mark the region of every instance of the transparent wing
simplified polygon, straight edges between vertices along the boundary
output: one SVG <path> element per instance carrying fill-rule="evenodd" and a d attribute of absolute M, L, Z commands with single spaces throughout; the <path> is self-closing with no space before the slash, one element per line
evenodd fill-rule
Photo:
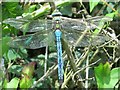
<path fill-rule="evenodd" d="M 11 26 L 16 27 L 14 28 L 20 29 L 24 26 L 23 25 L 29 22 L 29 20 L 22 19 L 10 18 L 5 20 L 4 19 L 3 23 L 8 24 Z"/>
<path fill-rule="evenodd" d="M 52 20 L 35 20 L 31 22 L 30 23 L 28 27 L 29 32 L 34 32 L 41 31 L 44 30 L 42 31 L 47 30 L 53 29 L 52 28 Z"/>
<path fill-rule="evenodd" d="M 62 23 L 61 22 L 62 28 L 63 30 L 69 32 L 69 31 L 78 30 L 82 31 L 85 30 L 86 26 L 84 22 L 81 20 L 80 21 L 71 19 L 72 20 L 67 19 L 66 21 L 66 19 L 61 21 Z"/>
<path fill-rule="evenodd" d="M 22 31 L 31 32 L 35 32 L 42 31 L 43 29 L 43 31 L 47 29 L 51 29 L 52 27 L 52 20 L 38 20 L 40 19 L 36 20 L 29 20 L 21 18 L 22 19 L 10 18 L 5 20 L 4 19 L 3 23 L 9 24 L 9 25 L 21 30 Z"/>
<path fill-rule="evenodd" d="M 42 20 L 37 19 L 39 20 L 27 20 L 22 18 L 18 19 L 14 18 L 10 18 L 8 19 L 3 21 L 3 23 L 5 23 L 10 25 L 14 27 L 23 31 L 30 32 L 34 32 L 41 31 L 41 33 L 43 29 L 43 31 L 47 29 L 49 30 L 52 29 L 53 25 L 52 27 L 52 20 L 44 20 L 46 19 Z M 81 19 L 74 19 L 63 17 L 61 17 L 61 23 L 63 30 L 70 32 L 68 31 L 72 30 L 85 30 L 85 28 L 93 29 L 97 28 L 95 27 L 98 26 L 100 21 L 105 22 L 111 21 L 112 19 L 108 17 L 104 17 L 99 16 L 95 17 L 89 18 L 84 21 Z"/>
<path fill-rule="evenodd" d="M 104 44 L 105 42 L 110 40 L 110 37 L 106 35 L 102 34 L 100 34 L 95 36 L 89 35 L 91 34 L 86 34 L 81 41 L 81 42 L 77 44 L 77 47 L 85 47 L 90 45 L 95 46 Z M 74 46 L 75 44 L 82 34 L 83 33 L 66 33 L 66 35 L 65 33 L 63 37 L 66 41 L 67 39 L 68 44 Z"/>
<path fill-rule="evenodd" d="M 41 34 L 39 33 L 31 34 L 23 36 L 17 37 L 12 40 L 13 41 L 9 43 L 10 46 L 16 48 L 22 47 L 30 49 L 35 49 L 43 47 L 47 46 L 45 45 L 54 46 L 55 44 L 55 38 L 53 34 L 53 32 L 48 33 L 50 34 L 43 33 Z"/>
<path fill-rule="evenodd" d="M 99 22 L 103 22 L 102 24 L 106 22 L 111 21 L 112 19 L 108 17 L 96 16 L 98 17 L 89 18 L 84 21 L 83 20 L 73 19 L 68 18 L 62 19 L 62 28 L 64 31 L 64 35 L 63 39 L 64 38 L 68 41 L 69 45 L 73 45 L 74 47 L 74 45 L 80 37 L 81 36 L 83 31 L 86 30 L 87 27 L 89 31 L 89 29 L 93 29 L 98 28 L 96 27 L 102 23 Z M 84 47 L 90 45 L 94 46 L 103 44 L 104 43 L 109 40 L 110 40 L 110 37 L 104 34 L 101 34 L 94 36 L 91 34 L 86 34 L 82 40 L 78 45 L 78 47 Z"/>
<path fill-rule="evenodd" d="M 86 28 L 93 29 L 94 29 L 99 25 L 112 20 L 111 18 L 107 17 L 98 16 L 96 17 L 89 18 L 85 20 L 78 19 L 64 18 L 66 17 L 62 18 L 61 16 L 62 20 L 61 21 L 63 30 L 70 32 L 69 31 L 77 30 L 82 31 L 86 29 Z M 99 23 L 102 22 L 104 23 Z"/>
<path fill-rule="evenodd" d="M 55 37 L 53 32 L 52 32 L 48 34 L 42 34 L 36 33 L 31 35 L 30 33 L 30 35 L 22 36 L 18 37 L 12 40 L 14 41 L 10 42 L 10 46 L 16 48 L 22 47 L 30 49 L 35 49 L 43 47 L 47 46 L 45 45 L 51 46 L 55 46 Z M 99 35 L 93 37 L 92 35 L 88 34 L 86 34 L 80 43 L 77 44 L 77 47 L 85 47 L 91 45 L 93 46 L 100 45 L 104 43 L 109 40 L 110 40 L 110 37 L 107 36 L 103 34 L 99 34 Z M 82 34 L 83 33 L 65 33 L 64 31 L 64 35 L 63 33 L 62 38 L 67 40 L 68 44 L 74 46 L 75 44 Z"/>
<path fill-rule="evenodd" d="M 31 34 L 33 35 L 29 34 L 31 35 L 22 36 L 15 38 L 10 44 L 10 46 L 18 48 L 18 47 L 22 46 L 26 48 L 34 49 L 46 46 L 47 45 L 53 45 L 54 40 L 55 40 L 53 32 L 49 33 L 50 34 L 44 33 L 41 32 L 46 32 L 45 29 L 49 30 L 48 31 L 52 30 L 52 21 L 50 20 L 31 20 L 19 19 L 11 18 L 6 20 L 5 20 L 2 22 L 10 25 L 18 29 L 24 30 L 25 27 L 27 27 L 27 31 L 29 32 L 33 32 L 40 31 L 39 33 Z M 93 24 L 92 26 L 90 22 L 92 22 L 90 19 L 86 20 L 88 22 L 86 26 L 86 24 L 87 23 L 82 20 L 66 18 L 62 18 L 61 22 L 62 26 L 63 33 L 65 37 L 65 39 L 67 39 L 70 45 L 73 45 L 77 40 L 80 37 L 81 33 L 82 32 L 76 33 L 76 31 L 86 30 L 84 29 L 89 28 L 91 29 L 96 28 Z M 104 35 L 99 35 L 93 38 L 94 39 L 92 40 L 89 39 L 92 38 L 90 35 L 86 35 L 83 39 L 81 43 L 77 46 L 81 46 L 84 47 L 90 45 L 88 44 L 92 44 L 94 45 L 98 44 L 98 45 L 106 41 L 107 40 L 109 40 L 107 39 L 109 38 Z M 94 23 L 97 21 L 97 23 L 102 19 L 96 20 L 96 19 L 92 19 L 93 20 L 94 20 L 93 23 Z M 105 21 L 107 21 L 106 19 Z"/>

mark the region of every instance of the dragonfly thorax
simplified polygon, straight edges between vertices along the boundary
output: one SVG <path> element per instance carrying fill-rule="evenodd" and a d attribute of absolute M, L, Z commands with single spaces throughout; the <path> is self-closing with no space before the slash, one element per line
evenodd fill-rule
<path fill-rule="evenodd" d="M 57 22 L 61 21 L 61 15 L 62 15 L 57 9 L 53 11 L 55 12 L 52 13 L 53 19 L 53 21 L 57 21 L 55 22 L 59 21 Z"/>
<path fill-rule="evenodd" d="M 56 30 L 57 29 L 61 30 L 61 20 L 60 16 L 57 16 L 53 18 L 53 28 Z"/>

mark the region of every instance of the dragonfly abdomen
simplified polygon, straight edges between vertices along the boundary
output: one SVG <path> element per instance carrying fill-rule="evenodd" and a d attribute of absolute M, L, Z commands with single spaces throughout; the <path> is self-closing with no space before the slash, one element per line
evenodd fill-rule
<path fill-rule="evenodd" d="M 63 65 L 62 54 L 62 50 L 61 39 L 62 33 L 58 28 L 55 32 L 56 41 L 57 45 L 57 49 L 58 61 L 58 71 L 59 83 L 62 84 L 63 82 Z"/>

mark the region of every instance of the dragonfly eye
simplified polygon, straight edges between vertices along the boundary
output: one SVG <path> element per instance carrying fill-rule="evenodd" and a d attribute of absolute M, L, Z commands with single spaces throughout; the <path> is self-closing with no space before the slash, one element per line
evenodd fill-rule
<path fill-rule="evenodd" d="M 61 16 L 57 16 L 53 17 L 53 20 L 56 21 L 61 21 Z"/>

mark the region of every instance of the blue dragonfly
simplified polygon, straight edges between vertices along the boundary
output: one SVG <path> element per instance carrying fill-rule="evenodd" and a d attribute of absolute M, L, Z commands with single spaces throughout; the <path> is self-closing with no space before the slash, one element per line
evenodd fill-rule
<path fill-rule="evenodd" d="M 74 45 L 78 38 L 82 35 L 83 31 L 87 28 L 91 30 L 99 27 L 96 26 L 99 24 L 100 20 L 103 20 L 103 22 L 106 22 L 110 20 L 111 19 L 107 17 L 101 18 L 103 17 L 90 18 L 85 20 L 85 21 L 78 19 L 73 19 L 61 16 L 62 14 L 56 9 L 52 14 L 53 19 L 51 20 L 29 20 L 22 18 L 11 18 L 3 21 L 3 22 L 23 31 L 25 30 L 26 26 L 28 31 L 25 32 L 35 32 L 34 34 L 30 34 L 22 36 L 17 37 L 13 39 L 13 40 L 10 44 L 10 46 L 15 48 L 22 47 L 30 49 L 35 49 L 43 47 L 47 45 L 52 46 L 56 45 L 57 49 L 58 67 L 58 73 L 59 83 L 62 84 L 64 76 L 63 78 L 63 75 L 64 71 L 63 67 L 62 52 L 62 46 L 61 39 L 64 39 L 68 41 L 68 44 L 74 46 Z M 89 33 L 87 34 L 86 34 L 82 40 L 78 45 L 78 47 L 83 47 L 87 46 L 91 44 L 93 46 L 100 45 L 111 39 L 109 37 L 103 34 L 99 34 L 92 39 L 92 35 Z M 87 22 L 87 26 L 86 24 Z M 56 44 L 55 42 L 56 40 Z"/>

